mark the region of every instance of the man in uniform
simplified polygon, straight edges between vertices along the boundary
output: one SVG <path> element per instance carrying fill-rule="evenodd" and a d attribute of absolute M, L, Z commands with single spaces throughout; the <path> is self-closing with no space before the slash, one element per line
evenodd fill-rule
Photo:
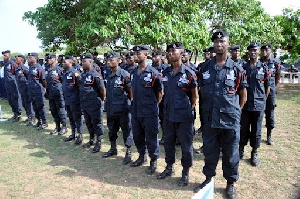
<path fill-rule="evenodd" d="M 48 56 L 48 60 L 49 68 L 47 72 L 46 78 L 47 86 L 47 92 L 49 101 L 50 111 L 54 119 L 56 126 L 56 128 L 49 134 L 52 135 L 58 133 L 58 135 L 62 135 L 66 133 L 67 132 L 66 121 L 65 101 L 64 100 L 62 88 L 62 71 L 63 69 L 59 66 L 58 65 L 55 54 L 49 54 Z M 62 123 L 62 128 L 61 126 Z"/>
<path fill-rule="evenodd" d="M 271 57 L 272 51 L 272 47 L 270 44 L 266 44 L 261 47 L 262 61 L 264 64 L 268 66 L 270 73 L 269 82 L 270 80 L 270 92 L 266 101 L 266 106 L 265 115 L 267 131 L 267 144 L 269 145 L 273 145 L 274 143 L 272 139 L 272 131 L 275 126 L 275 115 L 274 113 L 276 105 L 276 95 L 277 93 L 276 88 L 279 82 L 281 75 L 281 69 L 280 62 Z"/>
<path fill-rule="evenodd" d="M 36 127 L 40 130 L 45 128 L 48 126 L 45 106 L 45 99 L 44 95 L 45 95 L 46 80 L 45 72 L 39 64 L 37 63 L 38 59 L 38 54 L 34 52 L 30 53 L 28 53 L 28 63 L 29 67 L 28 78 L 28 89 L 30 97 L 32 103 L 36 118 L 38 119 L 38 121 L 35 126 Z"/>
<path fill-rule="evenodd" d="M 22 102 L 22 104 L 25 110 L 27 117 L 27 121 L 26 119 L 27 125 L 27 126 L 32 125 L 35 123 L 35 116 L 29 94 L 28 93 L 28 82 L 27 78 L 29 70 L 24 64 L 26 60 L 24 55 L 17 55 L 16 58 L 16 62 L 15 60 L 17 67 L 15 68 L 16 72 L 17 80 L 18 84 L 18 88 L 21 96 Z"/>
<path fill-rule="evenodd" d="M 268 67 L 261 63 L 259 59 L 260 47 L 260 43 L 256 42 L 251 42 L 249 46 L 247 47 L 248 53 L 250 59 L 243 67 L 246 73 L 247 80 L 248 84 L 247 93 L 247 101 L 244 106 L 242 111 L 241 118 L 241 122 L 240 141 L 239 150 L 240 158 L 242 159 L 244 155 L 244 145 L 245 147 L 250 139 L 250 146 L 252 147 L 251 156 L 251 165 L 256 166 L 259 164 L 258 153 L 257 151 L 260 146 L 261 138 L 261 131 L 262 123 L 265 107 L 265 102 L 270 90 L 268 79 L 269 74 Z"/>
<path fill-rule="evenodd" d="M 235 62 L 239 64 L 241 66 L 243 66 L 246 62 L 242 59 L 240 57 L 240 52 L 241 48 L 240 45 L 232 45 L 230 48 L 231 59 Z"/>
<path fill-rule="evenodd" d="M 184 53 L 184 47 L 182 43 L 178 42 L 174 42 L 167 46 L 168 59 L 171 66 L 163 71 L 163 80 L 165 95 L 163 103 L 164 103 L 164 114 L 165 122 L 164 126 L 165 139 L 164 146 L 166 155 L 165 160 L 167 165 L 164 171 L 156 177 L 159 179 L 163 179 L 174 174 L 173 164 L 175 163 L 176 141 L 178 139 L 181 145 L 182 155 L 181 163 L 183 167 L 182 176 L 178 184 L 180 186 L 187 186 L 189 182 L 189 170 L 192 165 L 193 157 L 193 148 L 192 146 L 194 133 L 193 128 L 194 114 L 193 110 L 196 104 L 198 98 L 197 87 L 197 82 L 195 72 L 190 68 L 182 63 L 182 57 Z"/>
<path fill-rule="evenodd" d="M 105 158 L 118 154 L 117 148 L 116 141 L 118 137 L 118 133 L 120 126 L 123 133 L 123 141 L 126 148 L 126 152 L 125 156 L 123 160 L 123 164 L 125 165 L 131 162 L 131 153 L 130 149 L 133 144 L 133 139 L 131 125 L 131 119 L 129 111 L 129 104 L 128 102 L 132 100 L 132 92 L 130 78 L 130 74 L 119 66 L 120 58 L 120 53 L 113 52 L 108 54 L 107 59 L 107 63 L 111 71 L 111 72 L 106 78 L 107 82 L 106 105 L 107 121 L 107 125 L 109 129 L 109 140 L 111 144 L 111 149 L 102 156 Z"/>
<path fill-rule="evenodd" d="M 129 52 L 128 54 L 127 52 L 126 58 L 127 62 L 126 60 L 126 65 L 124 65 L 123 69 L 124 69 L 130 74 L 132 73 L 137 66 L 136 62 L 135 64 L 134 56 L 134 52 Z M 121 65 L 120 67 L 122 68 Z"/>
<path fill-rule="evenodd" d="M 65 142 L 71 141 L 76 139 L 75 144 L 81 145 L 80 144 L 82 143 L 83 137 L 82 137 L 83 125 L 81 114 L 80 102 L 79 91 L 80 74 L 73 66 L 74 62 L 71 56 L 65 56 L 63 59 L 63 63 L 64 71 L 62 77 L 62 87 L 64 95 L 65 104 L 70 123 L 71 127 L 71 135 L 64 140 Z M 77 129 L 77 139 L 75 135 Z"/>
<path fill-rule="evenodd" d="M 152 175 L 155 171 L 157 167 L 157 160 L 159 156 L 158 129 L 158 105 L 161 101 L 162 97 L 162 86 L 161 77 L 156 69 L 147 63 L 147 58 L 150 48 L 144 45 L 139 46 L 134 46 L 133 50 L 135 53 L 135 58 L 138 64 L 138 68 L 135 69 L 131 75 L 132 84 L 133 100 L 131 105 L 133 136 L 136 147 L 139 154 L 139 158 L 131 164 L 132 167 L 136 167 L 141 165 L 147 161 L 145 154 L 147 148 L 149 155 L 151 159 L 150 164 L 146 171 L 147 175 Z"/>
<path fill-rule="evenodd" d="M 21 97 L 19 91 L 17 83 L 15 69 L 16 71 L 16 66 L 15 62 L 11 59 L 11 55 L 9 50 L 7 50 L 2 52 L 3 57 L 4 61 L 4 78 L 6 91 L 9 104 L 12 107 L 13 117 L 10 119 L 14 122 L 18 122 L 20 119 L 22 111 Z"/>
<path fill-rule="evenodd" d="M 216 56 L 210 60 L 206 67 L 201 68 L 200 75 L 199 84 L 202 94 L 202 112 L 204 121 L 203 134 L 203 150 L 205 158 L 205 164 L 203 168 L 203 172 L 207 179 L 193 190 L 197 192 L 204 187 L 210 182 L 212 177 L 216 175 L 216 169 L 219 157 L 221 147 L 223 154 L 222 161 L 223 175 L 227 181 L 226 194 L 228 198 L 236 198 L 236 191 L 233 184 L 238 180 L 238 176 L 239 154 L 238 147 L 240 139 L 240 123 L 241 109 L 244 105 L 246 101 L 246 92 L 247 83 L 245 79 L 243 69 L 231 59 L 227 56 L 227 50 L 229 46 L 229 34 L 224 30 L 218 30 L 212 34 L 212 42 L 214 42 L 214 49 Z"/>
<path fill-rule="evenodd" d="M 102 137 L 104 133 L 103 120 L 103 102 L 106 96 L 106 90 L 104 85 L 104 81 L 100 73 L 97 72 L 93 67 L 94 60 L 92 54 L 86 54 L 82 56 L 82 67 L 83 71 L 80 84 L 80 101 L 81 107 L 83 111 L 85 122 L 89 132 L 89 141 L 83 145 L 84 148 L 88 148 L 94 145 L 94 139 L 96 134 L 96 142 L 94 147 L 91 152 L 96 153 L 100 151 Z"/>
<path fill-rule="evenodd" d="M 128 64 L 127 59 L 127 55 L 130 54 L 126 52 L 122 52 L 121 54 L 120 52 L 121 61 L 119 65 L 122 69 L 125 69 L 126 68 Z"/>

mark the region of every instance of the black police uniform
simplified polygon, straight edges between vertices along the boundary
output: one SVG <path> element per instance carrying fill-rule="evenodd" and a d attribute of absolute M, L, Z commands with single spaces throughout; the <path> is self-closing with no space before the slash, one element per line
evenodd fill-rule
<path fill-rule="evenodd" d="M 55 130 L 50 133 L 53 134 L 57 133 L 61 134 L 65 134 L 66 132 L 66 116 L 65 103 L 63 95 L 62 86 L 62 69 L 60 66 L 56 65 L 52 68 L 48 68 L 50 69 L 47 71 L 46 79 L 47 85 L 47 91 L 49 102 L 50 110 L 53 117 L 56 125 L 56 129 Z M 61 125 L 62 123 L 62 129 L 61 127 L 60 123 Z"/>
<path fill-rule="evenodd" d="M 257 63 L 253 68 L 251 68 L 249 60 L 243 67 L 246 73 L 247 81 L 248 85 L 247 92 L 247 101 L 244 106 L 242 111 L 241 118 L 240 144 L 239 149 L 240 157 L 243 158 L 244 151 L 244 147 L 250 139 L 250 146 L 253 148 L 251 154 L 251 160 L 252 165 L 256 166 L 253 161 L 255 157 L 256 160 L 258 158 L 253 156 L 257 155 L 257 150 L 260 146 L 261 140 L 261 130 L 263 117 L 265 108 L 266 98 L 266 92 L 265 88 L 269 86 L 268 78 L 269 74 L 268 68 L 259 61 Z"/>
<path fill-rule="evenodd" d="M 34 66 L 30 66 L 29 68 L 28 77 L 28 92 L 30 96 L 35 114 L 35 115 L 38 120 L 37 127 L 41 127 L 42 124 L 46 124 L 46 118 L 47 120 L 45 105 L 45 99 L 44 94 L 45 96 L 45 90 L 43 86 L 43 82 L 41 81 L 45 80 L 45 72 L 39 64 L 35 64 Z"/>
<path fill-rule="evenodd" d="M 28 91 L 28 82 L 27 78 L 29 70 L 30 69 L 23 64 L 21 65 L 16 67 L 16 73 L 18 85 L 18 88 L 21 96 L 22 102 L 22 104 L 25 109 L 26 114 L 28 118 L 28 124 L 32 124 L 31 123 L 35 116 L 32 104 Z"/>
<path fill-rule="evenodd" d="M 90 147 L 94 142 L 95 134 L 97 140 L 96 144 L 92 152 L 98 152 L 100 148 L 101 140 L 104 133 L 103 120 L 102 116 L 103 114 L 103 108 L 102 101 L 99 95 L 99 89 L 105 87 L 103 79 L 100 73 L 92 68 L 88 71 L 84 71 L 81 75 L 80 88 L 80 100 L 81 108 L 83 111 L 84 116 L 86 125 L 88 129 L 90 136 L 90 141 L 83 146 Z"/>
<path fill-rule="evenodd" d="M 205 158 L 205 164 L 203 168 L 203 172 L 206 177 L 210 178 L 216 175 L 216 167 L 219 159 L 220 147 L 222 147 L 223 156 L 222 160 L 223 175 L 227 181 L 227 182 L 232 183 L 238 180 L 239 174 L 238 176 L 239 155 L 238 146 L 240 139 L 240 123 L 241 109 L 239 103 L 239 97 L 237 93 L 238 90 L 247 87 L 247 83 L 244 75 L 243 68 L 239 67 L 232 59 L 228 58 L 225 64 L 220 69 L 216 64 L 216 58 L 212 58 L 206 66 L 201 69 L 200 73 L 199 86 L 201 87 L 202 95 L 202 111 L 204 128 L 203 126 L 203 150 Z"/>
<path fill-rule="evenodd" d="M 152 162 L 156 161 L 159 156 L 158 131 L 158 108 L 157 93 L 162 91 L 162 86 L 161 77 L 156 69 L 151 66 L 152 65 L 147 65 L 144 71 L 138 74 L 138 69 L 135 69 L 131 75 L 133 98 L 131 106 L 132 120 L 133 136 L 134 142 L 137 148 L 140 157 L 144 158 L 146 152 L 146 147 Z"/>
<path fill-rule="evenodd" d="M 118 133 L 120 126 L 123 133 L 123 142 L 127 149 L 129 149 L 133 144 L 133 139 L 131 123 L 131 116 L 129 112 L 129 107 L 130 101 L 128 98 L 127 89 L 131 88 L 130 74 L 124 70 L 119 67 L 115 73 L 112 73 L 106 77 L 107 82 L 106 89 L 107 87 L 106 100 L 105 107 L 107 115 L 107 124 L 109 131 L 109 140 L 111 143 L 111 149 L 113 154 L 117 154 L 116 143 L 118 137 Z M 130 162 L 124 159 L 123 163 L 127 164 Z M 106 154 L 104 157 L 108 156 L 110 154 Z M 128 154 L 131 151 L 127 151 Z"/>
<path fill-rule="evenodd" d="M 62 86 L 65 103 L 66 108 L 69 119 L 72 132 L 71 136 L 64 140 L 66 141 L 70 141 L 75 138 L 75 136 L 76 128 L 78 133 L 77 137 L 76 144 L 81 144 L 82 140 L 83 125 L 81 113 L 80 102 L 80 94 L 79 90 L 80 82 L 80 73 L 73 67 L 71 67 L 69 71 L 64 70 L 62 76 Z"/>
<path fill-rule="evenodd" d="M 16 77 L 16 65 L 14 61 L 10 60 L 6 61 L 5 59 L 4 62 L 4 74 L 5 86 L 8 100 L 9 104 L 11 107 L 14 114 L 13 118 L 13 121 L 19 121 L 21 113 L 22 113 L 22 105 L 21 98 L 18 87 Z"/>

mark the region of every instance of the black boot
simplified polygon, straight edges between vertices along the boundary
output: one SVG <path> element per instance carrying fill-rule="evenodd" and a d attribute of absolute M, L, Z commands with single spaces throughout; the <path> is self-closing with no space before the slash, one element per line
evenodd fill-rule
<path fill-rule="evenodd" d="M 131 161 L 131 159 L 132 157 L 130 148 L 127 148 L 125 156 L 123 160 L 123 164 L 126 165 L 130 163 Z"/>
<path fill-rule="evenodd" d="M 42 120 L 42 124 L 38 127 L 38 130 L 41 130 L 46 128 L 47 127 L 48 127 L 47 121 L 46 120 Z"/>
<path fill-rule="evenodd" d="M 244 155 L 244 146 L 240 145 L 239 148 L 239 153 L 240 159 L 243 159 Z"/>
<path fill-rule="evenodd" d="M 200 191 L 202 189 L 208 184 L 210 183 L 212 178 L 210 177 L 206 177 L 205 181 L 204 181 L 196 187 L 193 189 L 194 193 L 196 193 Z"/>
<path fill-rule="evenodd" d="M 101 136 L 97 136 L 95 145 L 92 151 L 90 152 L 95 153 L 96 153 L 100 151 L 101 147 L 101 138 L 102 140 Z"/>
<path fill-rule="evenodd" d="M 69 142 L 70 141 L 75 140 L 75 130 L 72 130 L 72 134 L 67 138 L 64 139 L 65 142 Z"/>
<path fill-rule="evenodd" d="M 227 182 L 226 190 L 226 194 L 228 199 L 236 199 L 236 191 L 234 185 L 234 183 L 231 183 Z"/>
<path fill-rule="evenodd" d="M 132 166 L 130 167 L 136 167 L 140 166 L 146 162 L 147 162 L 147 159 L 145 155 L 143 154 L 144 155 L 140 154 L 138 159 L 130 165 Z"/>
<path fill-rule="evenodd" d="M 178 186 L 187 186 L 189 182 L 189 168 L 183 168 L 182 172 L 182 176 L 178 183 Z"/>
<path fill-rule="evenodd" d="M 83 144 L 83 146 L 81 147 L 85 148 L 89 148 L 94 145 L 94 135 L 91 135 L 90 133 L 89 140 L 87 143 Z"/>
<path fill-rule="evenodd" d="M 82 143 L 83 139 L 82 133 L 78 133 L 77 137 L 76 138 L 75 143 L 76 145 L 80 145 Z"/>
<path fill-rule="evenodd" d="M 102 157 L 105 158 L 110 157 L 116 155 L 117 155 L 118 152 L 116 146 L 116 141 L 112 141 L 111 143 L 111 147 L 109 151 L 105 153 Z"/>
<path fill-rule="evenodd" d="M 14 116 L 13 122 L 18 122 L 21 118 L 21 114 L 16 113 Z"/>
<path fill-rule="evenodd" d="M 270 145 L 274 145 L 274 143 L 271 136 L 272 132 L 272 130 L 273 129 L 267 128 L 267 144 Z"/>
<path fill-rule="evenodd" d="M 259 165 L 259 161 L 258 156 L 257 149 L 253 149 L 251 153 L 251 158 L 250 162 L 252 166 L 256 166 L 255 167 Z"/>
<path fill-rule="evenodd" d="M 162 173 L 157 176 L 157 179 L 164 179 L 169 176 L 173 176 L 175 174 L 174 169 L 172 164 L 167 164 L 166 168 L 165 169 Z"/>
<path fill-rule="evenodd" d="M 36 128 L 37 128 L 42 124 L 42 120 L 41 119 L 37 119 L 37 123 L 33 126 Z"/>
<path fill-rule="evenodd" d="M 54 135 L 58 133 L 58 131 L 56 127 L 54 130 L 50 132 L 50 135 Z"/>
<path fill-rule="evenodd" d="M 10 119 L 9 117 L 8 121 L 14 121 L 17 115 L 14 113 L 14 114 Z"/>
<path fill-rule="evenodd" d="M 147 175 L 151 175 L 156 171 L 157 167 L 157 160 L 151 160 L 150 162 L 150 166 L 146 169 L 146 173 Z"/>
<path fill-rule="evenodd" d="M 63 124 L 61 129 L 58 133 L 58 135 L 65 135 L 63 134 L 67 133 L 67 128 L 66 124 Z M 74 133 L 74 137 L 75 139 L 75 135 Z"/>
<path fill-rule="evenodd" d="M 202 146 L 198 149 L 196 149 L 194 150 L 196 154 L 200 154 L 203 153 L 203 146 Z"/>

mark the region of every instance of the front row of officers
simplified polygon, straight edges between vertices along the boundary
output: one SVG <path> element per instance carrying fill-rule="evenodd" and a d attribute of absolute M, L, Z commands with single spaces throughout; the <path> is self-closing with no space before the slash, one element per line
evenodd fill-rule
<path fill-rule="evenodd" d="M 156 179 L 163 179 L 174 174 L 176 143 L 180 143 L 182 154 L 181 162 L 182 166 L 182 176 L 178 182 L 178 186 L 186 186 L 189 181 L 189 171 L 193 162 L 194 110 L 200 93 L 201 123 L 205 161 L 203 172 L 206 177 L 205 181 L 197 186 L 193 191 L 197 192 L 210 182 L 212 177 L 216 175 L 216 168 L 221 150 L 223 154 L 222 161 L 223 175 L 227 181 L 226 194 L 229 198 L 236 198 L 236 192 L 234 185 L 239 176 L 238 171 L 239 161 L 244 155 L 244 148 L 249 140 L 252 148 L 251 157 L 251 164 L 257 166 L 259 162 L 257 152 L 260 146 L 262 122 L 267 100 L 270 95 L 272 99 L 271 115 L 274 114 L 277 75 L 280 74 L 279 65 L 270 59 L 270 45 L 266 45 L 261 49 L 266 60 L 259 60 L 260 44 L 254 41 L 248 46 L 249 60 L 245 61 L 238 58 L 239 46 L 232 47 L 232 59 L 227 56 L 227 50 L 229 46 L 229 34 L 223 29 L 212 34 L 213 49 L 216 54 L 213 58 L 206 56 L 207 60 L 199 65 L 198 71 L 190 62 L 183 45 L 179 42 L 170 43 L 166 49 L 169 67 L 153 60 L 153 67 L 146 62 L 150 50 L 148 46 L 140 45 L 133 48 L 135 61 L 138 66 L 132 68 L 131 73 L 120 67 L 120 54 L 113 52 L 107 54 L 107 66 L 111 69 L 105 75 L 105 81 L 100 73 L 95 70 L 93 56 L 89 54 L 82 55 L 82 74 L 74 68 L 72 57 L 66 55 L 63 59 L 63 69 L 58 65 L 54 54 L 48 55 L 48 68 L 45 72 L 37 62 L 39 56 L 35 53 L 28 53 L 29 70 L 23 64 L 25 59 L 22 55 L 17 56 L 15 64 L 9 57 L 9 51 L 2 52 L 5 58 L 6 82 L 9 102 L 14 113 L 13 120 L 18 122 L 21 112 L 18 100 L 22 99 L 28 118 L 27 125 L 32 125 L 37 117 L 36 128 L 41 129 L 47 128 L 44 94 L 49 98 L 50 110 L 56 125 L 55 130 L 50 134 L 65 134 L 67 130 L 66 125 L 66 110 L 69 118 L 72 133 L 65 141 L 75 140 L 75 144 L 81 144 L 83 140 L 83 123 L 81 117 L 83 113 L 89 135 L 89 141 L 82 146 L 87 147 L 93 147 L 92 152 L 99 152 L 104 131 L 102 116 L 104 100 L 109 132 L 110 150 L 102 156 L 106 158 L 118 154 L 116 142 L 120 127 L 123 133 L 123 142 L 127 149 L 123 161 L 124 165 L 131 163 L 132 167 L 140 166 L 147 161 L 146 152 L 150 158 L 150 164 L 145 171 L 150 176 L 156 171 L 159 155 L 158 128 L 160 120 L 163 131 L 166 167 L 164 171 L 158 175 Z M 138 160 L 131 162 L 131 147 L 134 143 L 139 154 Z M 274 127 L 274 120 L 270 123 L 269 119 L 267 123 L 269 138 Z M 267 65 L 272 62 L 270 69 Z M 22 97 L 18 98 L 18 92 Z"/>

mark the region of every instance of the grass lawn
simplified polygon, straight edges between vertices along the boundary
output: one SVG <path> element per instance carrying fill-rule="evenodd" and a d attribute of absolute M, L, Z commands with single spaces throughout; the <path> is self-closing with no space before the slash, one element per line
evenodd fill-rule
<path fill-rule="evenodd" d="M 43 131 L 38 131 L 30 127 L 25 126 L 24 122 L 14 123 L 8 121 L 0 123 L 0 199 L 13 198 L 101 198 L 173 198 L 191 198 L 193 194 L 192 189 L 206 178 L 202 175 L 203 155 L 194 155 L 194 164 L 190 173 L 190 184 L 183 188 L 177 186 L 177 180 L 181 177 L 180 152 L 180 147 L 177 147 L 177 161 L 175 167 L 175 176 L 160 181 L 156 179 L 156 175 L 165 168 L 163 146 L 161 150 L 161 157 L 158 161 L 158 168 L 155 176 L 147 176 L 145 170 L 147 165 L 136 168 L 122 165 L 122 161 L 125 151 L 122 142 L 122 134 L 118 140 L 118 147 L 119 153 L 117 157 L 105 159 L 100 157 L 110 148 L 106 127 L 106 132 L 102 148 L 100 153 L 93 154 L 87 149 L 63 141 L 64 136 L 50 136 L 49 132 L 55 127 L 50 113 L 48 113 L 50 127 Z M 300 85 L 280 85 L 278 91 L 276 114 L 276 127 L 274 131 L 275 146 L 269 146 L 265 144 L 267 130 L 263 128 L 262 144 L 259 150 L 260 166 L 252 167 L 249 162 L 251 149 L 248 145 L 245 150 L 245 158 L 241 161 L 239 169 L 240 173 L 240 179 L 236 185 L 238 198 L 264 198 L 271 199 L 300 198 L 300 192 L 300 116 Z M 220 159 L 215 180 L 215 198 L 220 199 L 224 197 L 224 190 L 226 182 L 222 175 L 221 161 Z M 5 100 L 0 99 L 4 117 L 11 117 L 10 108 Z M 199 148 L 202 143 L 198 134 L 195 138 L 194 147 Z M 132 147 L 134 160 L 138 155 L 134 146 Z M 86 143 L 88 139 L 88 134 L 85 126 L 84 133 Z M 194 126 L 199 127 L 199 118 Z M 27 119 L 23 115 L 23 120 Z"/>

